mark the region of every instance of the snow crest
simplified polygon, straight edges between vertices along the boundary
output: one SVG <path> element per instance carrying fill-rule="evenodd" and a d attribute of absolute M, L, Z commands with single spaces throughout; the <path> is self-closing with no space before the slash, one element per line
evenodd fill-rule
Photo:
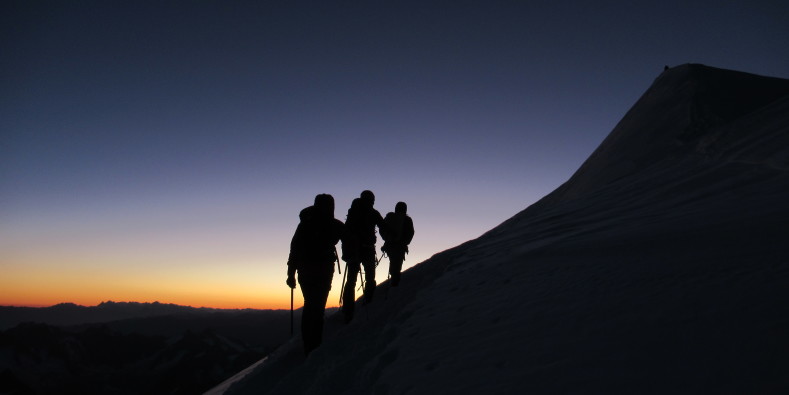
<path fill-rule="evenodd" d="M 789 81 L 696 65 L 681 65 L 663 73 L 569 181 L 538 202 L 477 239 L 438 254 L 405 272 L 399 288 L 382 283 L 373 304 L 357 307 L 357 317 L 347 326 L 337 314 L 327 317 L 324 345 L 304 359 L 298 337 L 222 389 L 229 394 L 635 393 L 786 393 L 789 389 L 789 313 L 789 250 L 786 235 L 789 207 Z"/>

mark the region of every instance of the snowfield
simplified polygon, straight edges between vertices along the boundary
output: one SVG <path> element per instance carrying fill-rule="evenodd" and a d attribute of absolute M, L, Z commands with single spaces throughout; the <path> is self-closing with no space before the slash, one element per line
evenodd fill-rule
<path fill-rule="evenodd" d="M 440 253 L 404 273 L 400 287 L 389 289 L 388 282 L 381 284 L 372 305 L 357 305 L 358 314 L 349 325 L 343 324 L 341 314 L 328 315 L 323 345 L 305 360 L 298 336 L 266 359 L 208 393 L 234 394 L 445 394 L 576 393 L 789 393 L 789 81 L 697 65 L 683 65 L 663 72 L 574 176 L 551 194 L 475 240 Z"/>

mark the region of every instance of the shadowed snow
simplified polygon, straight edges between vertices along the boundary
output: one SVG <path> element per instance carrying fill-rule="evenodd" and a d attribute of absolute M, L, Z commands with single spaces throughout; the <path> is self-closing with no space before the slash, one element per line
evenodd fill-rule
<path fill-rule="evenodd" d="M 789 232 L 789 81 L 695 65 L 684 65 L 664 72 L 570 180 L 548 196 L 477 239 L 438 254 L 405 272 L 399 289 L 383 283 L 373 304 L 358 307 L 354 321 L 345 326 L 339 314 L 328 316 L 324 344 L 305 360 L 297 337 L 246 374 L 239 375 L 212 393 L 250 394 L 619 393 L 784 393 L 789 390 L 789 313 Z"/>

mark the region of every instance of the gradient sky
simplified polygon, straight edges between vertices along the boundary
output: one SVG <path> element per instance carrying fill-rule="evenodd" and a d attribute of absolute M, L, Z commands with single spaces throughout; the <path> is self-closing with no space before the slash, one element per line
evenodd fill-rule
<path fill-rule="evenodd" d="M 301 210 L 319 193 L 331 193 L 336 198 L 336 217 L 344 220 L 350 201 L 366 188 L 376 192 L 378 210 L 385 215 L 398 200 L 407 202 L 417 232 L 405 268 L 485 232 L 533 203 L 568 179 L 667 65 L 697 63 L 789 79 L 789 5 L 784 1 L 550 1 L 79 1 L 3 1 L 0 12 L 0 305 L 49 305 L 67 301 L 91 306 L 105 300 L 173 303 L 215 307 L 289 308 L 289 292 L 284 283 L 289 244 Z M 329 305 L 337 305 L 340 276 L 336 275 Z M 378 281 L 386 279 L 386 260 L 378 270 Z"/>

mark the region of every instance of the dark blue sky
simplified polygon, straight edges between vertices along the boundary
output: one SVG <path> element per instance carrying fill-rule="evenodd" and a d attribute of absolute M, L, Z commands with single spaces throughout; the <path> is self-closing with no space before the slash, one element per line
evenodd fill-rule
<path fill-rule="evenodd" d="M 789 78 L 789 7 L 783 1 L 696 2 L 692 1 L 527 1 L 380 1 L 48 2 L 6 1 L 0 10 L 0 103 L 0 251 L 0 264 L 34 279 L 28 268 L 51 269 L 97 261 L 121 271 L 131 264 L 153 269 L 161 261 L 182 271 L 198 260 L 205 266 L 204 281 L 220 263 L 239 276 L 279 276 L 299 209 L 309 204 L 316 193 L 332 193 L 337 199 L 337 217 L 343 219 L 352 198 L 365 188 L 376 191 L 380 212 L 390 211 L 399 199 L 408 202 L 418 230 L 410 265 L 490 229 L 563 183 L 598 145 L 665 66 L 692 62 L 779 77 Z"/>

